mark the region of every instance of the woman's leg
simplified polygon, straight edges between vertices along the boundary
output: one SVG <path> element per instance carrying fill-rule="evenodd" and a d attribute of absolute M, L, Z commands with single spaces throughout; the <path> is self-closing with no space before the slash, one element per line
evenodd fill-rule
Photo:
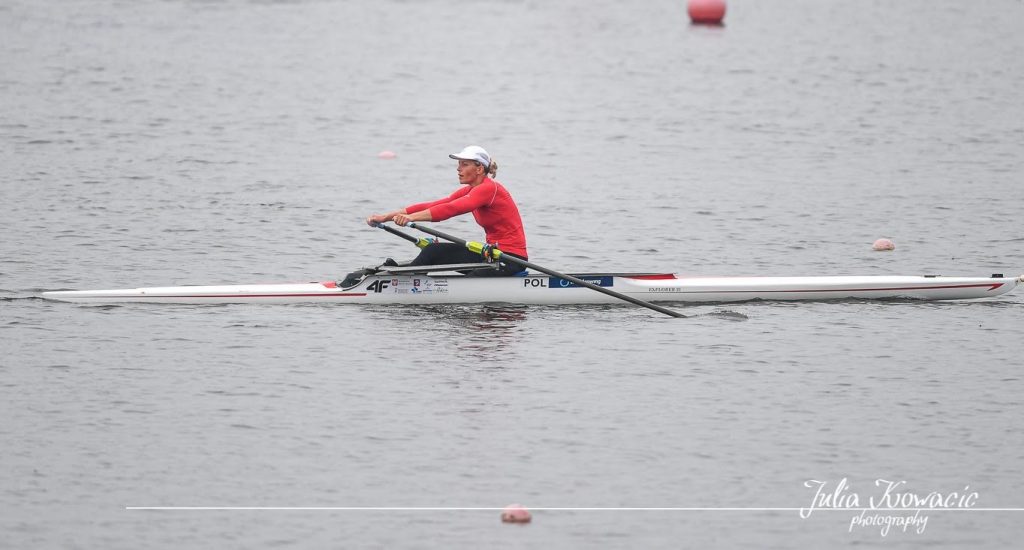
<path fill-rule="evenodd" d="M 466 275 L 480 277 L 508 276 L 514 276 L 518 275 L 526 269 L 516 264 L 508 263 L 502 263 L 499 269 L 479 269 L 471 271 Z M 522 259 L 521 257 L 510 254 L 503 253 L 504 256 L 511 256 Z"/>
<path fill-rule="evenodd" d="M 463 245 L 452 243 L 432 243 L 422 249 L 418 256 L 410 262 L 408 266 L 423 266 L 453 264 L 478 263 L 484 262 L 481 255 L 470 251 Z M 486 268 L 460 271 L 471 276 L 510 276 L 516 274 L 523 269 L 507 264 L 502 264 L 499 269 Z M 371 267 L 350 273 L 338 284 L 344 288 L 355 285 L 367 275 L 375 271 Z M 387 261 L 385 265 L 391 265 Z"/>
<path fill-rule="evenodd" d="M 409 265 L 414 266 L 472 263 L 477 263 L 482 261 L 481 256 L 468 250 L 465 246 L 453 243 L 434 243 L 423 248 L 419 254 Z"/>

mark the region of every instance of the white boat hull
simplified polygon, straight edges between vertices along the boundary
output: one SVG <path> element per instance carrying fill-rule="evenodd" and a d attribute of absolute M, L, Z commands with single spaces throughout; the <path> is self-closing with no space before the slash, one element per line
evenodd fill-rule
<path fill-rule="evenodd" d="M 59 301 L 103 304 L 132 302 L 155 303 L 316 303 L 407 304 L 498 303 L 527 304 L 579 304 L 624 303 L 615 298 L 558 278 L 533 274 L 523 277 L 483 277 L 379 274 L 368 276 L 355 287 L 340 289 L 334 282 L 285 284 L 156 287 L 131 289 L 43 292 L 42 298 Z M 709 303 L 757 300 L 804 301 L 888 299 L 947 300 L 987 298 L 1001 295 L 1013 290 L 1023 277 L 860 276 L 785 277 L 719 277 L 691 278 L 672 275 L 634 275 L 588 274 L 576 276 L 623 294 L 649 302 L 680 302 Z"/>

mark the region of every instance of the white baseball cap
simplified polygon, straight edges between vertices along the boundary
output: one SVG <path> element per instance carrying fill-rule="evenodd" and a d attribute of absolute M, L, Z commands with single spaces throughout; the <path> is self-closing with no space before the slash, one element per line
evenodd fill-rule
<path fill-rule="evenodd" d="M 491 162 L 489 154 L 480 146 L 471 145 L 464 148 L 461 152 L 449 155 L 450 158 L 458 160 L 467 160 L 476 161 L 486 168 L 489 168 Z"/>

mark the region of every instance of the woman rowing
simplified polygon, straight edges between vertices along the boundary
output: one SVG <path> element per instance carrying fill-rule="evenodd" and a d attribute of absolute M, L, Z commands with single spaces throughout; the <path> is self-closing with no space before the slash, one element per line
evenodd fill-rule
<path fill-rule="evenodd" d="M 384 214 L 373 214 L 365 221 L 370 225 L 392 221 L 402 227 L 411 222 L 435 222 L 471 212 L 479 225 L 484 229 L 486 241 L 503 252 L 524 259 L 528 258 L 524 229 L 518 208 L 507 189 L 493 178 L 497 172 L 497 164 L 482 147 L 472 145 L 449 157 L 458 161 L 457 172 L 461 187 L 447 197 L 430 202 L 418 203 Z M 432 243 L 423 248 L 420 253 L 409 265 L 416 266 L 473 263 L 481 261 L 481 256 L 461 245 L 453 243 Z M 523 268 L 512 264 L 502 264 L 496 269 L 479 269 L 468 272 L 472 276 L 509 276 L 517 274 Z M 352 284 L 359 279 L 356 271 L 345 279 Z"/>

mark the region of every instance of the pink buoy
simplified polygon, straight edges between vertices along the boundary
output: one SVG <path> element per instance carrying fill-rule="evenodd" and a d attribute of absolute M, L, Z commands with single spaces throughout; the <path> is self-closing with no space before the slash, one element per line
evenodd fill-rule
<path fill-rule="evenodd" d="M 511 504 L 504 509 L 501 515 L 502 522 L 509 523 L 530 523 L 532 519 L 531 513 L 524 507 L 518 504 Z"/>
<path fill-rule="evenodd" d="M 878 251 L 890 251 L 895 249 L 895 244 L 889 239 L 884 238 L 880 238 L 874 242 L 872 246 L 873 250 Z"/>
<path fill-rule="evenodd" d="M 393 159 L 397 157 L 396 153 L 392 151 L 384 150 L 386 151 L 381 151 L 378 155 L 379 158 L 384 159 Z"/>
<path fill-rule="evenodd" d="M 724 0 L 689 0 L 688 5 L 688 13 L 693 24 L 712 25 L 721 25 L 726 11 L 726 5 Z"/>

